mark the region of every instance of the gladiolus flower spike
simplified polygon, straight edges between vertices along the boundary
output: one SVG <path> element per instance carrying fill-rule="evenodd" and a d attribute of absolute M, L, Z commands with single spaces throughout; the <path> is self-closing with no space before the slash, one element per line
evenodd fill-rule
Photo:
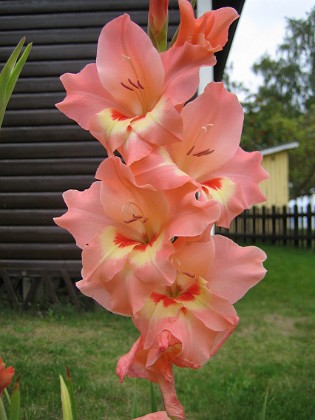
<path fill-rule="evenodd" d="M 104 27 L 99 38 L 96 63 L 87 65 L 79 74 L 65 74 L 61 78 L 68 95 L 57 107 L 103 144 L 110 156 L 100 164 L 95 176 L 97 180 L 85 191 L 70 190 L 63 194 L 69 211 L 54 221 L 73 235 L 82 252 L 82 279 L 76 284 L 81 291 L 112 312 L 130 317 L 139 332 L 139 338 L 127 353 L 119 359 L 116 372 L 122 382 L 126 376 L 144 378 L 159 385 L 166 410 L 149 414 L 138 419 L 185 419 L 184 409 L 176 394 L 173 366 L 199 369 L 217 352 L 237 326 L 238 317 L 233 304 L 264 277 L 265 253 L 255 246 L 241 247 L 225 237 L 209 234 L 215 224 L 228 227 L 233 219 L 245 209 L 264 200 L 258 184 L 268 176 L 261 166 L 261 156 L 258 152 L 248 153 L 239 148 L 244 114 L 236 96 L 226 90 L 222 83 L 210 83 L 198 98 L 184 105 L 197 90 L 200 66 L 216 64 L 214 53 L 222 49 L 227 40 L 229 26 L 238 16 L 233 8 L 224 8 L 209 12 L 195 19 L 189 0 L 179 0 L 180 24 L 176 40 L 166 52 L 168 1 L 151 0 L 148 21 L 148 36 L 126 14 L 115 19 Z M 117 149 L 122 158 L 112 155 Z"/>

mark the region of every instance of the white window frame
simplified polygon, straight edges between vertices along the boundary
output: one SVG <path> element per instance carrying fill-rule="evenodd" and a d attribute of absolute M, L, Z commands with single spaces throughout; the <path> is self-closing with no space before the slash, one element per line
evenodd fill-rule
<path fill-rule="evenodd" d="M 204 90 L 207 84 L 214 80 L 214 78 L 213 67 L 206 66 L 208 67 L 202 67 L 200 70 L 200 81 L 198 89 L 198 94 L 201 94 Z M 199 17 L 206 12 L 212 10 L 212 0 L 197 0 L 197 17 Z"/>

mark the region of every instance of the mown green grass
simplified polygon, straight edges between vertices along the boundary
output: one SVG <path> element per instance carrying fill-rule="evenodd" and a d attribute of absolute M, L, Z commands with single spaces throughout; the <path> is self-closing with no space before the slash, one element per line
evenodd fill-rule
<path fill-rule="evenodd" d="M 315 419 L 315 303 L 315 252 L 268 246 L 264 248 L 268 254 L 266 278 L 235 306 L 241 319 L 238 328 L 214 358 L 200 370 L 175 369 L 178 396 L 186 409 L 187 420 L 237 420 L 258 419 L 263 406 L 264 396 L 269 388 L 266 419 L 285 420 L 289 419 L 306 420 Z M 149 386 L 145 380 L 128 379 L 121 386 L 115 374 L 115 368 L 119 356 L 127 352 L 137 337 L 137 333 L 130 319 L 115 316 L 105 311 L 99 310 L 78 313 L 69 306 L 44 312 L 17 313 L 7 308 L 0 309 L 0 353 L 7 364 L 13 364 L 21 376 L 23 420 L 61 419 L 61 410 L 58 374 L 65 372 L 65 366 L 69 366 L 72 373 L 80 420 L 124 420 L 130 419 L 133 396 L 137 394 L 141 416 L 150 411 Z"/>

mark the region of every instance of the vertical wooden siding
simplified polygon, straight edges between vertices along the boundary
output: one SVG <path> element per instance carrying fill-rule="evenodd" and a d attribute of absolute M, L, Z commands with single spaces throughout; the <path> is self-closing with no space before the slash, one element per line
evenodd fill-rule
<path fill-rule="evenodd" d="M 267 199 L 263 206 L 271 208 L 271 206 L 281 207 L 287 205 L 289 201 L 289 179 L 288 164 L 289 166 L 288 157 L 288 151 L 283 151 L 281 152 L 272 154 L 264 156 L 263 161 L 263 166 L 265 170 L 269 173 L 269 179 L 265 181 L 261 184 L 261 188 Z"/>

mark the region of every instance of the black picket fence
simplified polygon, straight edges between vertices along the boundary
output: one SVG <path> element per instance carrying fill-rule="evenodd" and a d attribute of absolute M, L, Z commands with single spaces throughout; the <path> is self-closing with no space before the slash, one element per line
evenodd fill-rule
<path fill-rule="evenodd" d="M 296 205 L 290 209 L 285 206 L 278 208 L 274 206 L 270 208 L 263 207 L 259 208 L 255 207 L 240 214 L 231 224 L 230 229 L 216 227 L 216 233 L 221 234 L 239 242 L 247 244 L 266 243 L 288 246 L 292 246 L 304 248 L 311 248 L 315 249 L 315 209 L 309 204 L 304 210 Z"/>

